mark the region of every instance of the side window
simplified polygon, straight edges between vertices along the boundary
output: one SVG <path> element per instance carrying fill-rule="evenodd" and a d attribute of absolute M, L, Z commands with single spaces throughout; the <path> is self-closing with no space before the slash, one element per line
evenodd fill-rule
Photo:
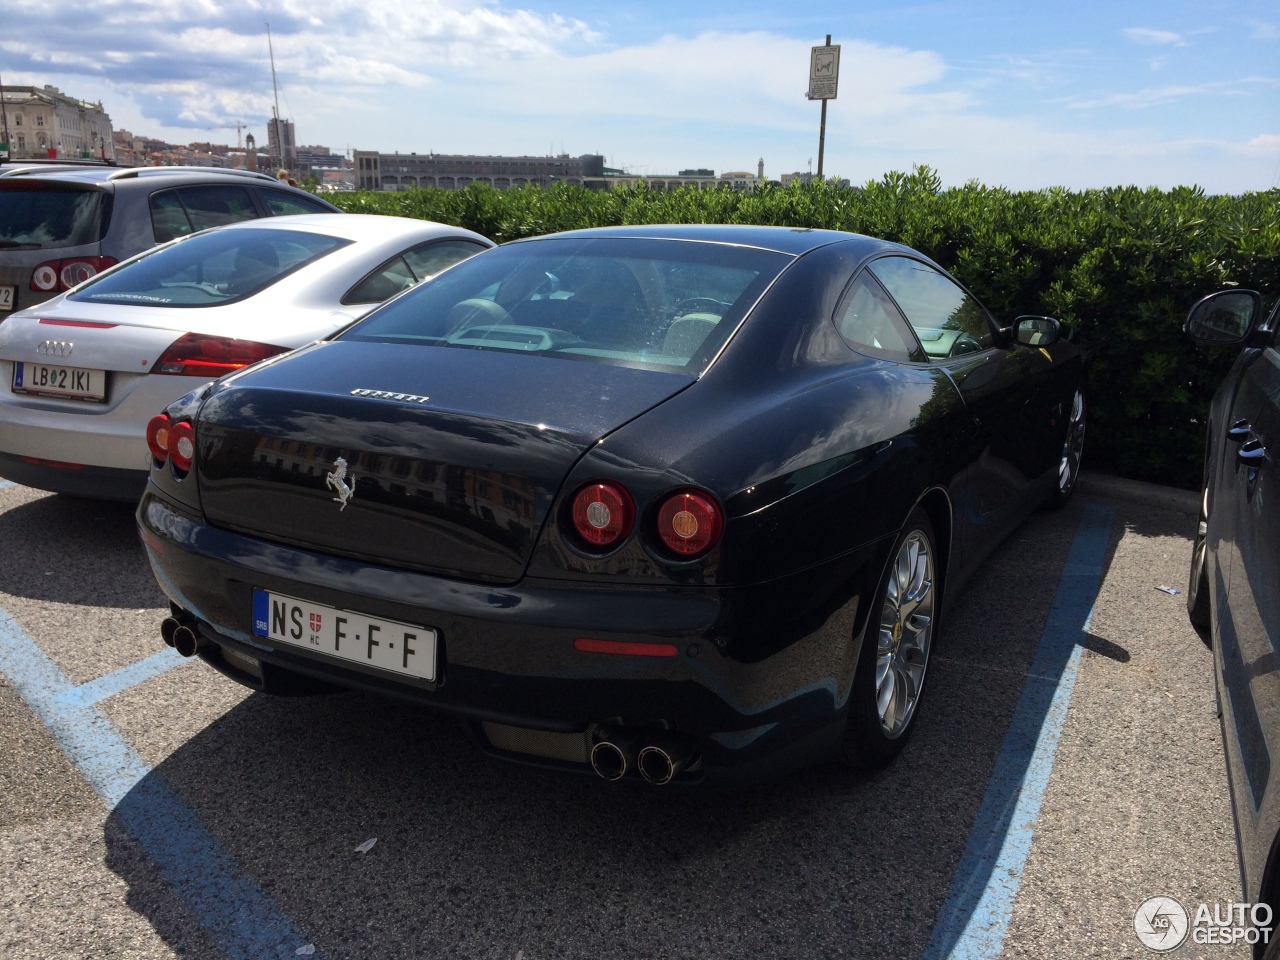
<path fill-rule="evenodd" d="M 451 265 L 483 251 L 486 247 L 470 241 L 456 239 L 439 241 L 421 245 L 405 252 L 404 257 L 418 280 L 422 280 L 435 275 Z"/>
<path fill-rule="evenodd" d="M 885 257 L 872 262 L 868 268 L 888 291 L 911 325 L 930 359 L 939 359 L 977 352 L 992 346 L 994 337 L 984 309 L 972 296 L 944 275 L 924 263 L 903 257 Z"/>
<path fill-rule="evenodd" d="M 380 266 L 353 287 L 342 299 L 341 303 L 350 304 L 379 303 L 415 284 L 417 280 L 402 256 L 397 256 Z"/>
<path fill-rule="evenodd" d="M 923 361 L 927 359 L 921 352 L 897 307 L 877 281 L 864 272 L 853 281 L 836 311 L 836 326 L 841 336 L 853 350 L 884 358 L 901 361 Z"/>
<path fill-rule="evenodd" d="M 152 194 L 149 199 L 150 214 L 156 243 L 163 243 L 192 232 L 192 228 L 175 190 L 169 190 Z"/>
<path fill-rule="evenodd" d="M 260 191 L 269 209 L 271 216 L 295 215 L 333 212 L 328 206 L 304 196 L 280 190 L 264 189 Z"/>
<path fill-rule="evenodd" d="M 257 218 L 257 211 L 247 190 L 238 186 L 195 186 L 180 188 L 176 192 L 181 200 L 193 229 L 197 231 L 219 225 Z"/>

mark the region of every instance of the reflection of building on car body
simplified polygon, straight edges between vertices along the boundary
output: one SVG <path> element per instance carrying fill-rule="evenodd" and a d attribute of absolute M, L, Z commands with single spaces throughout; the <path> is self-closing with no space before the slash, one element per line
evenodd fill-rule
<path fill-rule="evenodd" d="M 950 598 L 991 548 L 1038 503 L 1063 504 L 1075 489 L 1084 432 L 1081 355 L 1050 318 L 1026 317 L 998 325 L 963 287 L 911 249 L 851 234 L 751 227 L 610 227 L 511 243 L 459 264 L 326 340 L 223 380 L 170 405 L 150 421 L 151 482 L 137 513 L 143 540 L 174 612 L 161 629 L 166 640 L 252 688 L 284 694 L 348 686 L 412 699 L 463 715 L 492 754 L 617 779 L 723 784 L 840 754 L 854 764 L 883 765 L 901 750 L 914 726 L 932 646 Z M 270 611 L 277 601 L 315 631 L 273 629 Z M 420 659 L 403 662 L 406 631 Z"/>

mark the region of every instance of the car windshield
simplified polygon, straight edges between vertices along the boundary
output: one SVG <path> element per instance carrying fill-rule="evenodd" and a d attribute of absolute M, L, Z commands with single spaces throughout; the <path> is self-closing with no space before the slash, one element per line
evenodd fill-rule
<path fill-rule="evenodd" d="M 431 346 L 552 355 L 566 359 L 701 373 L 766 287 L 794 259 L 788 255 L 752 248 L 692 241 L 612 238 L 562 238 L 520 242 L 479 254 L 387 304 L 344 333 L 339 339 L 412 343 Z"/>
<path fill-rule="evenodd" d="M 200 233 L 149 254 L 80 288 L 70 300 L 163 307 L 201 307 L 221 305 L 255 295 L 294 271 L 347 244 L 348 240 L 307 232 L 272 229 L 234 229 Z"/>
<path fill-rule="evenodd" d="M 0 249 L 38 249 L 68 247 L 96 243 L 101 239 L 100 222 L 103 194 L 99 191 L 70 188 L 33 181 L 15 181 L 0 183 Z"/>

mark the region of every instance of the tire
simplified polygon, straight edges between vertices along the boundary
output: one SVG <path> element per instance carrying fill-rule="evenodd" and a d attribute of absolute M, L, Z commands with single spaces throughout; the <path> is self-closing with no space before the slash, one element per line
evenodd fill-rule
<path fill-rule="evenodd" d="M 1197 531 L 1193 545 L 1186 601 L 1189 620 L 1206 644 L 1211 644 L 1211 624 L 1210 587 L 1207 572 L 1207 528 L 1209 504 L 1209 492 L 1207 484 L 1202 492 Z"/>
<path fill-rule="evenodd" d="M 1078 485 L 1081 461 L 1083 453 L 1086 423 L 1086 408 L 1084 394 L 1078 387 L 1074 393 L 1067 419 L 1067 423 L 1058 470 L 1057 484 L 1045 505 L 1046 509 L 1061 509 L 1069 502 Z"/>
<path fill-rule="evenodd" d="M 877 769 L 890 763 L 903 749 L 914 730 L 936 628 L 941 599 L 936 541 L 929 516 L 917 506 L 907 519 L 894 544 L 872 606 L 850 696 L 841 757 L 847 765 L 862 769 Z"/>

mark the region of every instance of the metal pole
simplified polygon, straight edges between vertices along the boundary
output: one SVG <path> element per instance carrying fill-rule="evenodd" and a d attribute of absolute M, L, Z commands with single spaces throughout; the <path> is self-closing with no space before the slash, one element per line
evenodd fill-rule
<path fill-rule="evenodd" d="M 0 138 L 8 145 L 5 160 L 13 159 L 13 146 L 10 141 L 7 120 L 7 111 L 4 99 L 2 77 L 0 77 L 0 126 L 2 126 L 3 134 Z"/>
<path fill-rule="evenodd" d="M 821 100 L 820 134 L 819 143 L 817 176 L 819 180 L 823 180 L 823 168 L 825 137 L 825 132 L 827 109 L 827 98 Z M 825 43 L 828 48 L 831 44 L 831 35 L 827 34 Z"/>

